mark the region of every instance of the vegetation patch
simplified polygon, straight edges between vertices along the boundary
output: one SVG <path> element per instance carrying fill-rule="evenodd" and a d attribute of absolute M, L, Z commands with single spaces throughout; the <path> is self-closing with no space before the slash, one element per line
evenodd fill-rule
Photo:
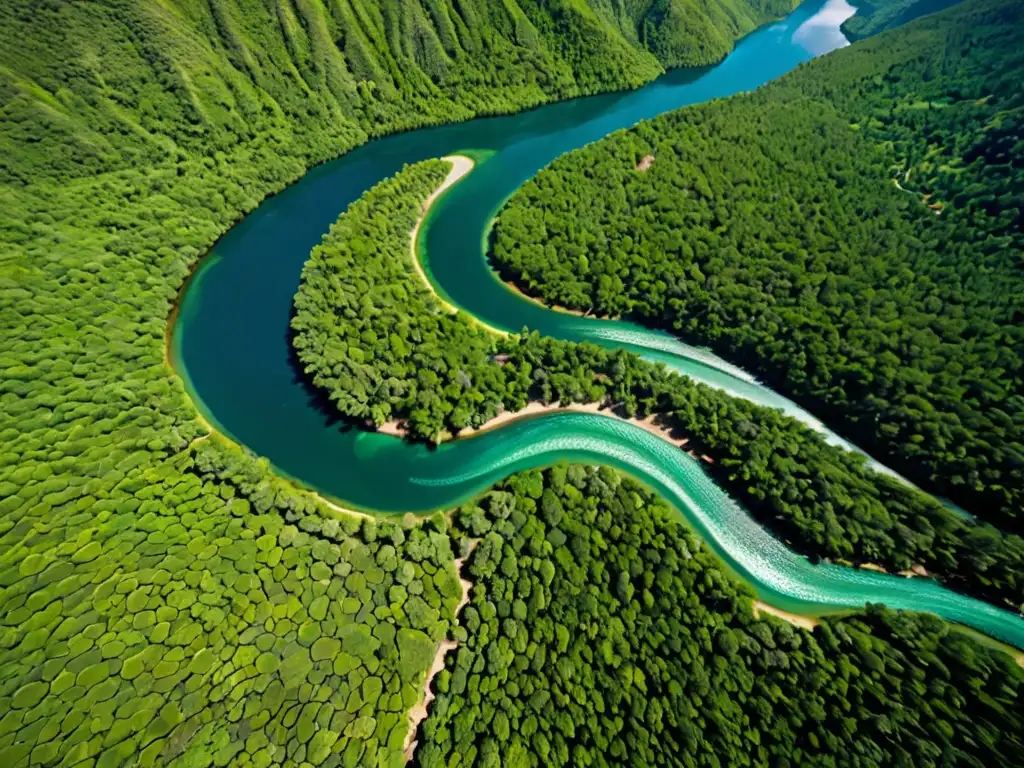
<path fill-rule="evenodd" d="M 436 680 L 437 694 L 416 755 L 423 766 L 576 766 L 599 765 L 670 766 L 826 765 L 903 766 L 1020 764 L 1023 671 L 1007 654 L 981 647 L 934 617 L 870 607 L 862 616 L 823 619 L 812 633 L 771 617 L 754 618 L 751 589 L 735 581 L 677 515 L 648 491 L 610 469 L 571 465 L 513 475 L 477 503 L 464 506 L 454 518 L 453 535 L 482 539 L 466 563 L 475 588 L 462 616 L 467 637 Z"/>
<path fill-rule="evenodd" d="M 437 643 L 450 633 L 454 607 L 462 596 L 444 520 L 440 516 L 413 528 L 337 514 L 282 481 L 267 478 L 265 466 L 215 437 L 189 453 L 126 474 L 120 488 L 107 497 L 90 501 L 89 514 L 72 514 L 23 539 L 6 557 L 31 547 L 30 568 L 5 571 L 4 699 L 0 756 L 3 765 L 50 764 L 59 754 L 101 765 L 121 765 L 130 760 L 171 765 L 268 764 L 273 761 L 348 764 L 400 764 L 408 727 L 406 711 L 417 701 Z M 79 541 L 89 540 L 90 557 L 77 557 Z M 394 587 L 405 581 L 410 596 L 401 600 Z M 343 611 L 348 599 L 359 602 L 355 616 Z"/>
<path fill-rule="evenodd" d="M 431 646 L 446 636 L 469 640 L 450 620 L 460 593 L 446 523 L 439 517 L 412 528 L 348 516 L 280 479 L 260 460 L 208 434 L 164 357 L 168 310 L 191 267 L 240 217 L 313 166 L 379 135 L 647 81 L 672 61 L 710 62 L 727 51 L 731 39 L 789 4 L 634 4 L 614 18 L 604 2 L 547 4 L 482 0 L 422 4 L 145 0 L 78 2 L 11 0 L 0 7 L 0 469 L 0 766 L 400 765 L 409 709 L 420 698 Z M 568 374 L 584 363 L 609 368 L 621 360 L 592 350 L 567 351 L 527 385 L 559 397 L 590 390 L 592 378 Z M 1007 701 L 1013 686 L 990 692 L 987 700 L 972 713 Z M 935 689 L 954 707 L 956 679 Z M 626 407 L 636 408 L 650 396 L 638 389 Z M 444 419 L 424 418 L 425 434 Z"/>
<path fill-rule="evenodd" d="M 661 72 L 660 61 L 607 15 L 584 4 L 566 6 L 561 32 L 539 4 L 483 0 L 418 4 L 146 0 L 63 2 L 16 0 L 0 4 L 0 599 L 0 766 L 165 764 L 169 766 L 401 763 L 407 711 L 420 695 L 420 654 L 405 654 L 399 676 L 398 629 L 436 639 L 446 634 L 453 574 L 441 523 L 409 531 L 390 524 L 361 523 L 276 480 L 268 465 L 210 438 L 164 358 L 168 310 L 191 267 L 236 220 L 309 169 L 378 135 L 495 112 L 507 112 L 587 92 L 638 85 Z M 774 11 L 736 2 L 746 26 Z M 709 62 L 729 49 L 727 44 L 693 56 Z M 742 31 L 728 21 L 725 42 Z"/>

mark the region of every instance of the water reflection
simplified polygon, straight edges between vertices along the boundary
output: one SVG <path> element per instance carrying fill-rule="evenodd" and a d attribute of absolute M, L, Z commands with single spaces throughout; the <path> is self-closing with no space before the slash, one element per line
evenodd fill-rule
<path fill-rule="evenodd" d="M 793 40 L 815 55 L 819 55 L 849 45 L 849 41 L 845 37 L 840 29 L 840 25 L 856 13 L 856 9 L 845 0 L 828 0 L 816 14 L 801 24 L 793 34 Z"/>

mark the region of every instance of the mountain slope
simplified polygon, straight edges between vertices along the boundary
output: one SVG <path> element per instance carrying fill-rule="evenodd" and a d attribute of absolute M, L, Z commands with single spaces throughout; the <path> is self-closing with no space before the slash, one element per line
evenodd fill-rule
<path fill-rule="evenodd" d="M 112 0 L 105 2 L 22 2 L 0 8 L 0 94 L 3 98 L 0 179 L 24 184 L 43 177 L 66 178 L 179 159 L 186 153 L 214 154 L 273 131 L 312 125 L 337 154 L 370 136 L 487 113 L 505 112 L 584 93 L 635 86 L 658 75 L 665 66 L 707 64 L 726 55 L 734 39 L 770 17 L 790 11 L 791 0 L 710 0 L 706 3 L 642 3 L 637 7 L 579 0 L 404 0 L 380 4 L 363 0 Z"/>
<path fill-rule="evenodd" d="M 850 4 L 855 6 L 857 10 L 856 14 L 845 21 L 841 27 L 842 31 L 851 42 L 869 37 L 889 29 L 901 26 L 921 16 L 940 11 L 962 0 L 876 0 L 872 3 L 865 0 L 856 0 Z"/>

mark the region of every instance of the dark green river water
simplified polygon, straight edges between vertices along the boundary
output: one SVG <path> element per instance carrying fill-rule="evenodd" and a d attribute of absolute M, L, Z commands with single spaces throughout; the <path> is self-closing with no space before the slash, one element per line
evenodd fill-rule
<path fill-rule="evenodd" d="M 837 27 L 853 11 L 844 0 L 811 0 L 785 19 L 747 36 L 724 62 L 712 68 L 672 72 L 638 91 L 573 100 L 509 117 L 484 119 L 380 139 L 308 173 L 300 182 L 270 199 L 229 232 L 201 264 L 185 292 L 172 338 L 172 360 L 200 411 L 223 432 L 267 459 L 282 473 L 347 505 L 385 514 L 453 507 L 515 471 L 563 460 L 610 464 L 644 481 L 668 498 L 714 549 L 769 604 L 799 613 L 822 614 L 882 601 L 895 608 L 931 611 L 1024 649 L 1024 621 L 1019 616 L 940 588 L 935 583 L 834 566 L 814 566 L 776 540 L 710 480 L 697 463 L 682 451 L 630 424 L 599 415 L 561 413 L 516 422 L 472 438 L 447 443 L 434 450 L 384 435 L 342 428 L 319 409 L 290 361 L 288 336 L 291 302 L 307 255 L 342 211 L 368 189 L 412 162 L 467 150 L 479 161 L 475 169 L 436 203 L 421 230 L 419 252 L 435 288 L 450 301 L 492 326 L 516 332 L 525 326 L 556 337 L 630 349 L 736 395 L 782 409 L 820 431 L 831 441 L 851 448 L 808 413 L 714 355 L 630 323 L 581 318 L 548 310 L 509 291 L 488 268 L 485 243 L 494 214 L 513 192 L 557 156 L 644 119 L 689 104 L 752 89 L 810 59 L 846 44 Z"/>

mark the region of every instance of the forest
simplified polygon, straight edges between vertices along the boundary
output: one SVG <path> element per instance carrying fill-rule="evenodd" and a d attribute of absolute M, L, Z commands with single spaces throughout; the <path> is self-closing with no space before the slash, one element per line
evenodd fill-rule
<path fill-rule="evenodd" d="M 642 487 L 607 468 L 561 465 L 511 476 L 476 503 L 462 506 L 452 523 L 460 552 L 471 552 L 464 570 L 473 584 L 470 603 L 460 613 L 460 644 L 435 682 L 438 697 L 425 724 L 418 760 L 426 768 L 454 765 L 505 766 L 844 766 L 904 767 L 1021 765 L 1024 671 L 1004 655 L 979 646 L 958 631 L 926 614 L 898 613 L 874 605 L 858 616 L 823 619 L 811 633 L 771 617 L 755 618 L 750 590 L 736 582 L 669 508 Z"/>
<path fill-rule="evenodd" d="M 34 766 L 401 765 L 407 733 L 406 711 L 422 697 L 423 676 L 452 617 L 455 578 L 443 517 L 411 526 L 368 522 L 340 512 L 276 477 L 266 462 L 210 436 L 165 358 L 167 318 L 192 265 L 244 214 L 312 167 L 378 135 L 645 82 L 664 68 L 630 25 L 619 26 L 602 3 L 560 2 L 555 25 L 549 4 L 466 0 L 417 4 L 240 0 L 14 0 L 0 4 L 0 599 L 0 766 Z M 658 33 L 696 64 L 722 57 L 736 37 L 789 7 L 735 1 L 726 17 L 690 4 L 698 23 Z M 630 7 L 650 35 L 663 19 L 640 2 Z"/>
<path fill-rule="evenodd" d="M 266 463 L 213 436 L 164 460 L 152 460 L 143 446 L 110 453 L 108 474 L 71 484 L 61 474 L 77 458 L 72 454 L 55 463 L 36 494 L 4 495 L 3 635 L 0 758 L 1 765 L 170 765 L 179 766 L 301 764 L 402 765 L 408 726 L 405 713 L 422 695 L 423 681 L 439 640 L 448 634 L 461 591 L 443 516 L 412 527 L 340 514 L 271 474 Z"/>
<path fill-rule="evenodd" d="M 0 150 L 0 181 L 18 185 L 92 177 L 99 173 L 171 165 L 199 157 L 214 160 L 239 151 L 253 177 L 260 177 L 266 155 L 280 152 L 307 166 L 334 157 L 372 137 L 487 114 L 508 113 L 558 99 L 637 86 L 661 74 L 666 66 L 711 64 L 727 55 L 735 39 L 796 6 L 794 0 L 699 0 L 687 3 L 633 0 L 617 13 L 603 0 L 434 0 L 427 2 L 261 0 L 105 0 L 99 1 L 13 0 L 0 6 Z"/>
<path fill-rule="evenodd" d="M 345 512 L 277 477 L 266 462 L 208 432 L 166 360 L 167 317 L 191 268 L 240 217 L 312 167 L 378 135 L 645 81 L 673 61 L 709 62 L 721 56 L 736 36 L 789 8 L 757 3 L 631 2 L 614 18 L 605 3 L 476 0 L 382 3 L 360 0 L 8 0 L 0 4 L 0 598 L 0 766 L 123 766 L 403 765 L 409 707 L 422 698 L 425 674 L 442 636 L 469 643 L 468 629 L 452 625 L 459 587 L 452 561 L 464 540 L 441 514 L 422 521 L 370 520 Z M 1018 728 L 1017 668 L 927 617 L 902 617 L 914 628 L 910 658 L 938 656 L 924 676 L 878 645 L 887 680 L 907 672 L 906 691 L 928 687 L 925 699 L 903 698 L 908 711 L 877 718 L 880 732 L 923 708 L 922 728 L 952 723 L 975 744 L 963 745 L 957 734 L 932 736 L 937 745 L 956 739 L 948 761 L 968 764 L 978 751 L 1001 756 Z M 982 525 L 969 530 L 990 540 L 978 562 L 967 561 L 958 525 L 926 497 L 895 489 L 905 506 L 865 500 L 868 523 L 843 521 L 878 533 L 875 547 L 911 519 L 915 549 L 894 549 L 895 566 L 941 546 L 947 574 L 961 573 L 994 596 L 1016 593 L 1014 540 Z M 581 365 L 627 365 L 597 349 L 544 349 L 547 341 L 535 339 L 523 348 L 559 362 L 539 386 L 562 398 L 582 381 L 565 372 Z M 758 452 L 754 473 L 767 476 L 776 458 L 769 448 L 786 427 L 770 420 L 754 443 L 742 442 L 722 411 L 714 430 Z M 889 642 L 885 624 L 863 617 L 855 647 Z M 793 476 L 788 503 L 795 518 L 807 475 Z M 834 547 L 861 546 L 832 528 L 826 538 Z M 692 416 L 715 402 L 693 389 Z M 626 407 L 641 407 L 652 395 L 638 388 Z M 656 374 L 638 367 L 633 378 L 643 385 Z M 832 460 L 801 450 L 799 462 Z M 976 715 L 974 723 L 958 721 L 957 709 Z M 447 753 L 438 727 L 432 746 Z M 835 477 L 860 477 L 855 466 Z"/>
<path fill-rule="evenodd" d="M 1021 5 L 1005 0 L 966 3 L 814 61 L 754 93 L 674 112 L 565 155 L 520 189 L 500 214 L 495 230 L 493 258 L 523 290 L 550 303 L 610 315 L 628 315 L 712 348 L 793 398 L 846 437 L 916 482 L 991 522 L 1021 532 L 1024 497 L 1024 252 L 1024 146 L 1019 139 L 1024 108 Z M 648 154 L 656 158 L 648 171 L 637 168 Z"/>
<path fill-rule="evenodd" d="M 842 33 L 852 42 L 860 40 L 892 28 L 898 27 L 921 16 L 937 12 L 956 4 L 959 0 L 876 0 L 872 2 L 865 0 L 855 0 L 851 3 L 856 9 L 856 14 L 845 21 L 841 26 Z"/>
<path fill-rule="evenodd" d="M 921 565 L 949 586 L 1018 610 L 1024 603 L 1024 538 L 953 513 L 935 499 L 865 465 L 863 458 L 826 443 L 820 435 L 780 412 L 736 398 L 645 361 L 632 353 L 546 338 L 532 331 L 503 338 L 477 325 L 462 313 L 451 314 L 414 272 L 409 251 L 410 234 L 429 194 L 446 176 L 450 163 L 434 159 L 409 166 L 395 177 L 380 183 L 342 214 L 305 265 L 295 304 L 293 345 L 310 382 L 325 393 L 338 412 L 354 423 L 379 427 L 389 421 L 401 421 L 410 437 L 436 442 L 483 423 L 502 412 L 521 410 L 528 402 L 601 403 L 624 417 L 657 415 L 666 428 L 689 436 L 713 461 L 706 470 L 774 532 L 813 558 L 878 564 L 895 571 Z"/>

